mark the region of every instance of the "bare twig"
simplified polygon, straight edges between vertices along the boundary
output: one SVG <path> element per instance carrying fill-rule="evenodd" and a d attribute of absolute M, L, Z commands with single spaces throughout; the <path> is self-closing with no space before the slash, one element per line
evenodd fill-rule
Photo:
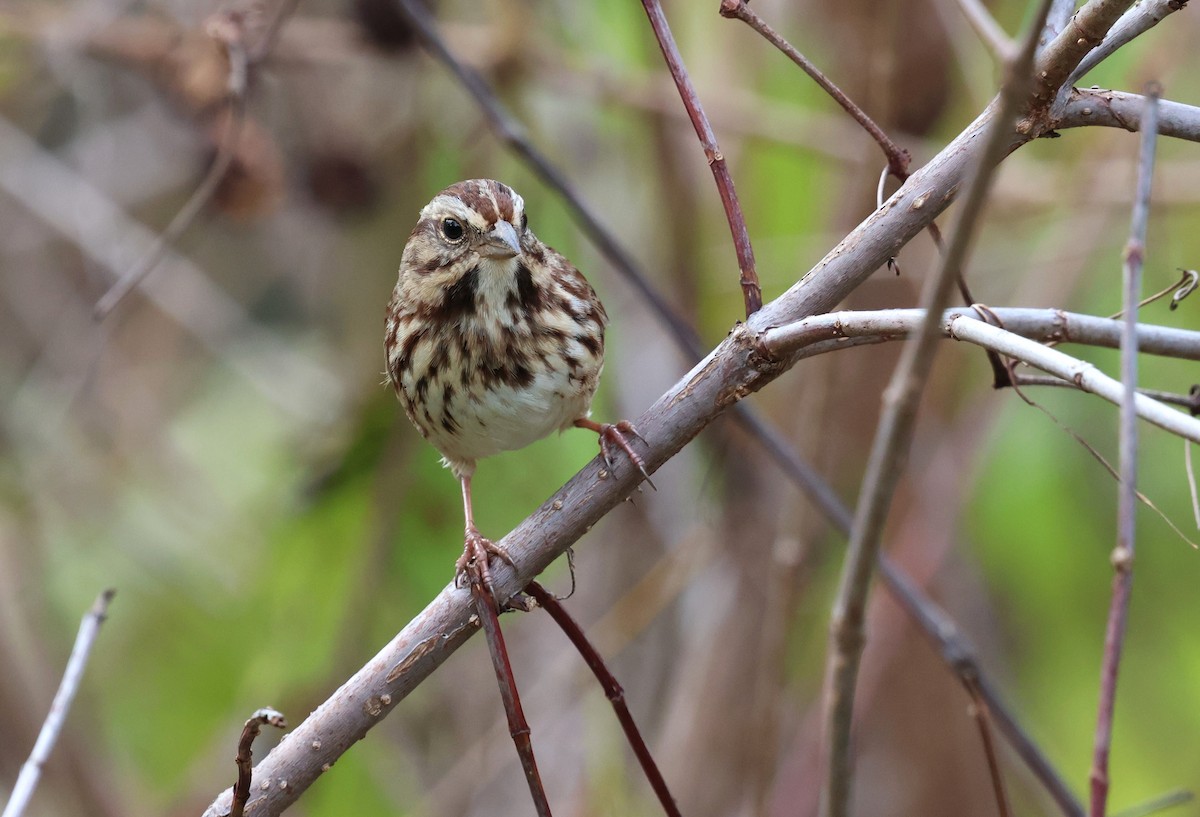
<path fill-rule="evenodd" d="M 1137 305 L 1140 293 L 1156 142 L 1158 86 L 1153 84 L 1147 90 L 1139 157 L 1139 171 L 1129 239 L 1125 248 L 1123 270 L 1124 315 L 1121 351 L 1121 370 L 1123 385 L 1120 420 L 1119 453 L 1120 484 L 1118 501 L 1117 544 L 1111 558 L 1115 572 L 1106 631 L 1091 775 L 1090 817 L 1105 817 L 1109 783 L 1108 767 L 1117 679 L 1132 587 L 1137 505 L 1136 491 L 1138 436 L 1136 405 L 1137 391 Z"/>
<path fill-rule="evenodd" d="M 1191 791 L 1183 790 L 1176 790 L 1163 795 L 1145 803 L 1115 813 L 1110 817 L 1147 817 L 1160 811 L 1190 802 L 1194 799 L 1194 795 Z"/>
<path fill-rule="evenodd" d="M 217 143 L 217 154 L 207 173 L 187 201 L 156 240 L 154 246 L 138 263 L 123 274 L 102 296 L 95 305 L 94 314 L 97 319 L 103 319 L 157 267 L 167 251 L 193 222 L 215 193 L 233 162 L 245 115 L 245 99 L 249 67 L 249 59 L 241 38 L 241 27 L 237 25 L 221 25 L 210 28 L 210 33 L 225 45 L 229 63 L 226 105 L 228 117 Z"/>
<path fill-rule="evenodd" d="M 270 401 L 288 413 L 323 423 L 344 397 L 339 376 L 317 364 L 273 332 L 248 319 L 245 310 L 230 295 L 215 286 L 202 268 L 169 248 L 163 261 L 170 274 L 148 278 L 141 288 L 148 298 Z M 4 118 L 0 116 L 0 188 L 60 234 L 75 244 L 87 258 L 115 277 L 151 252 L 158 237 L 63 161 L 47 151 Z M 62 207 L 64 200 L 72 203 L 71 209 Z M 245 353 L 241 349 L 253 349 L 253 355 Z"/>
<path fill-rule="evenodd" d="M 1192 455 L 1192 442 L 1184 440 L 1184 449 L 1185 471 L 1188 484 L 1193 516 L 1198 529 L 1200 529 L 1200 496 L 1198 496 L 1197 485 Z"/>
<path fill-rule="evenodd" d="M 511 736 L 527 780 L 538 817 L 551 817 L 551 812 L 534 755 L 531 738 L 531 731 L 524 714 L 502 632 L 499 625 L 497 600 L 481 576 L 473 575 L 470 582 L 476 609 L 488 647 L 505 711 Z"/>
<path fill-rule="evenodd" d="M 660 4 L 657 0 L 642 0 L 642 4 L 649 20 L 655 36 L 700 142 L 716 184 L 730 229 L 740 272 L 739 282 L 742 287 L 747 318 L 762 307 L 762 293 L 756 270 L 753 249 L 733 181 L 710 124 L 689 77 Z"/>
<path fill-rule="evenodd" d="M 773 354 L 794 360 L 837 349 L 907 338 L 920 323 L 925 313 L 919 309 L 894 309 L 827 313 L 769 329 L 763 333 L 764 346 Z M 1089 345 L 1116 349 L 1120 347 L 1121 324 L 1111 319 L 1053 309 L 1013 308 L 988 308 L 1007 332 L 1042 343 Z M 1188 360 L 1200 360 L 1200 332 L 1138 323 L 1139 350 L 1145 353 Z M 978 318 L 975 308 L 955 307 L 945 311 L 941 318 L 942 331 L 948 334 L 950 322 L 958 317 Z"/>
<path fill-rule="evenodd" d="M 1180 280 L 1152 294 L 1141 299 L 1136 306 L 1138 310 L 1170 294 L 1172 295 L 1169 307 L 1172 311 L 1195 290 L 1200 282 L 1200 275 L 1197 271 L 1180 269 L 1182 276 Z M 1123 316 L 1125 312 L 1124 308 L 1107 317 L 1115 319 Z"/>
<path fill-rule="evenodd" d="M 235 762 L 238 772 L 237 780 L 234 787 L 229 817 L 243 817 L 245 806 L 249 798 L 252 779 L 252 745 L 264 724 L 280 729 L 287 729 L 286 718 L 281 712 L 269 707 L 264 707 L 254 712 L 250 719 L 246 721 L 239 741 Z"/>
<path fill-rule="evenodd" d="M 95 318 L 101 320 L 108 316 L 160 263 L 170 247 L 174 245 L 212 198 L 233 162 L 244 121 L 244 105 L 240 97 L 231 98 L 228 108 L 229 115 L 218 142 L 216 157 L 200 183 L 164 230 L 157 237 L 150 251 L 118 278 L 96 303 L 93 312 Z"/>
<path fill-rule="evenodd" d="M 1003 64 L 1009 59 L 1015 48 L 1013 41 L 999 25 L 991 13 L 980 0 L 957 0 L 958 6 L 972 28 L 992 53 L 997 60 Z"/>
<path fill-rule="evenodd" d="M 237 145 L 242 134 L 251 68 L 265 59 L 275 44 L 284 23 L 294 12 L 299 0 L 282 0 L 257 43 L 248 48 L 245 42 L 245 21 L 236 15 L 218 15 L 209 21 L 208 34 L 225 46 L 229 65 L 226 83 L 225 121 L 219 122 L 221 133 L 217 140 L 217 153 L 203 179 L 158 238 L 148 253 L 136 264 L 118 278 L 96 303 L 93 313 L 97 319 L 103 319 L 157 267 L 169 249 L 190 226 L 216 193 L 237 155 Z"/>
<path fill-rule="evenodd" d="M 624 690 L 580 627 L 555 596 L 535 581 L 528 584 L 524 589 L 541 607 L 547 611 L 571 641 L 604 690 L 626 735 L 627 739 L 664 811 L 670 817 L 681 817 L 678 807 L 658 767 L 641 734 L 625 701 Z"/>
<path fill-rule="evenodd" d="M 992 326 L 969 315 L 963 309 L 946 310 L 937 330 L 949 338 L 968 342 L 997 352 L 1076 384 L 1079 389 L 1099 396 L 1115 405 L 1120 405 L 1123 391 L 1120 382 L 1100 372 L 1094 365 L 1077 359 L 1035 341 L 1026 339 L 1008 330 Z M 1145 395 L 1138 394 L 1135 403 L 1138 415 L 1147 421 L 1183 438 L 1200 442 L 1200 420 L 1171 409 Z M 801 334 L 793 331 L 791 327 L 780 327 L 767 332 L 763 339 L 764 346 L 772 351 L 785 352 Z M 910 313 L 908 320 L 908 332 L 915 334 L 920 326 L 919 320 Z M 892 333 L 891 338 L 903 336 L 904 331 Z"/>
<path fill-rule="evenodd" d="M 854 119 L 862 126 L 881 148 L 887 160 L 890 173 L 902 181 L 908 178 L 910 158 L 908 151 L 898 145 L 852 100 L 815 65 L 769 25 L 743 0 L 722 0 L 719 13 L 726 18 L 735 18 L 744 22 L 782 52 L 808 75 Z"/>
<path fill-rule="evenodd" d="M 1055 119 L 1052 127 L 1059 129 L 1093 125 L 1119 128 L 1131 131 L 1141 130 L 1141 119 L 1144 109 L 1143 97 L 1139 94 L 1099 89 L 1071 89 L 1066 103 Z M 1160 135 L 1196 142 L 1200 140 L 1200 107 L 1160 99 L 1158 106 L 1157 130 Z"/>
<path fill-rule="evenodd" d="M 939 270 L 926 283 L 921 300 L 926 313 L 915 342 L 906 346 L 885 395 L 884 408 L 863 481 L 843 571 L 831 617 L 825 694 L 824 735 L 828 767 L 823 790 L 822 813 L 829 817 L 845 817 L 849 809 L 851 771 L 850 744 L 854 693 L 863 648 L 866 602 L 888 512 L 911 441 L 919 400 L 932 367 L 942 312 L 951 297 L 983 206 L 994 170 L 1008 148 L 1009 135 L 1027 93 L 1036 43 L 1050 5 L 1044 0 L 1012 66 L 1000 97 L 1000 107 L 989 130 Z"/>
<path fill-rule="evenodd" d="M 1001 770 L 998 755 L 992 734 L 990 712 L 985 699 L 977 684 L 972 680 L 965 681 L 965 687 L 972 700 L 971 710 L 979 731 L 987 762 L 1000 817 L 1013 817 Z"/>
<path fill-rule="evenodd" d="M 42 769 L 55 745 L 83 675 L 92 648 L 100 628 L 107 616 L 108 606 L 115 594 L 115 589 L 107 589 L 99 595 L 88 612 L 83 617 L 59 687 L 30 755 L 22 767 L 1 817 L 21 817 L 38 784 Z"/>

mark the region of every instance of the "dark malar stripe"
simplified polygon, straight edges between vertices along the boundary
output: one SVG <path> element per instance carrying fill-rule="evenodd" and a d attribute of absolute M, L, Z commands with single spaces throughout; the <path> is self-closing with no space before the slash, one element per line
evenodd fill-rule
<path fill-rule="evenodd" d="M 469 317 L 475 313 L 475 298 L 478 286 L 479 271 L 478 267 L 473 267 L 446 289 L 441 306 L 437 310 L 436 318 L 445 321 L 451 321 L 464 317 Z"/>
<path fill-rule="evenodd" d="M 542 299 L 541 288 L 535 284 L 531 271 L 523 262 L 518 262 L 516 278 L 517 288 L 517 296 L 522 307 L 527 311 L 531 312 L 540 307 Z"/>

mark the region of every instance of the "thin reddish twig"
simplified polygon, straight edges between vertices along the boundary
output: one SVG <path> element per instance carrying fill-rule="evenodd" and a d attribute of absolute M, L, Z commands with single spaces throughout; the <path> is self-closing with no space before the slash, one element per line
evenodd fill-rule
<path fill-rule="evenodd" d="M 680 817 L 678 806 L 642 736 L 625 701 L 624 690 L 578 624 L 553 594 L 535 581 L 529 583 L 524 589 L 555 621 L 575 647 L 602 687 L 650 784 L 668 817 Z"/>
<path fill-rule="evenodd" d="M 732 178 L 711 126 L 689 77 L 660 4 L 657 0 L 641 0 L 658 43 L 703 149 L 709 166 L 713 174 L 729 225 L 740 272 L 739 284 L 742 288 L 747 318 L 762 307 L 762 292 L 755 266 L 753 249 Z"/>
<path fill-rule="evenodd" d="M 743 21 L 782 52 L 807 74 L 849 114 L 862 126 L 881 148 L 887 160 L 890 173 L 901 181 L 908 179 L 910 158 L 908 151 L 898 146 L 868 114 L 850 98 L 817 67 L 759 16 L 744 0 L 722 0 L 720 7 L 720 16 Z"/>
<path fill-rule="evenodd" d="M 1124 311 L 1121 350 L 1121 371 L 1124 390 L 1120 413 L 1118 522 L 1117 545 L 1110 557 L 1115 571 L 1105 637 L 1096 730 L 1090 779 L 1091 790 L 1090 817 L 1105 817 L 1109 784 L 1109 759 L 1117 679 L 1127 622 L 1133 575 L 1137 498 L 1136 490 L 1138 435 L 1135 402 L 1137 394 L 1137 305 L 1139 301 L 1157 133 L 1157 102 L 1161 90 L 1155 82 L 1147 86 L 1142 119 L 1137 185 L 1129 239 L 1125 248 L 1123 268 Z"/>
<path fill-rule="evenodd" d="M 550 808 L 535 760 L 531 738 L 531 731 L 523 711 L 501 629 L 499 625 L 497 603 L 495 598 L 478 575 L 471 575 L 470 580 L 471 589 L 475 599 L 475 607 L 480 620 L 496 675 L 500 693 L 504 706 L 510 733 L 527 780 L 538 817 L 551 817 Z"/>

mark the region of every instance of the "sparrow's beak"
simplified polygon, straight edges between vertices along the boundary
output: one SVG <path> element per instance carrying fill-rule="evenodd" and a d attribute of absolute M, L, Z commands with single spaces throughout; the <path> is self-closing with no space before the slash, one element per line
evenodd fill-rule
<path fill-rule="evenodd" d="M 521 254 L 521 248 L 518 236 L 512 224 L 505 220 L 499 220 L 485 238 L 479 250 L 481 255 L 491 258 L 500 259 L 507 259 L 515 257 Z"/>

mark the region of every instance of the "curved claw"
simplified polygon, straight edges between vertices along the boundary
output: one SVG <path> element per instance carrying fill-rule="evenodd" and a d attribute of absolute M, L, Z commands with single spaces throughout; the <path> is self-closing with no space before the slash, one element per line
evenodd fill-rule
<path fill-rule="evenodd" d="M 467 530 L 464 545 L 464 552 L 456 562 L 455 587 L 462 587 L 482 584 L 489 594 L 495 597 L 490 570 L 490 561 L 493 556 L 503 561 L 515 570 L 516 566 L 505 550 L 480 534 L 478 530 L 472 528 Z"/>
<path fill-rule="evenodd" d="M 649 475 L 642 458 L 632 447 L 625 435 L 629 434 L 645 444 L 645 440 L 631 423 L 625 419 L 614 424 L 599 424 L 599 441 L 602 455 L 607 465 L 612 468 L 614 463 L 612 449 L 614 445 L 622 449 L 653 490 L 658 490 Z"/>

